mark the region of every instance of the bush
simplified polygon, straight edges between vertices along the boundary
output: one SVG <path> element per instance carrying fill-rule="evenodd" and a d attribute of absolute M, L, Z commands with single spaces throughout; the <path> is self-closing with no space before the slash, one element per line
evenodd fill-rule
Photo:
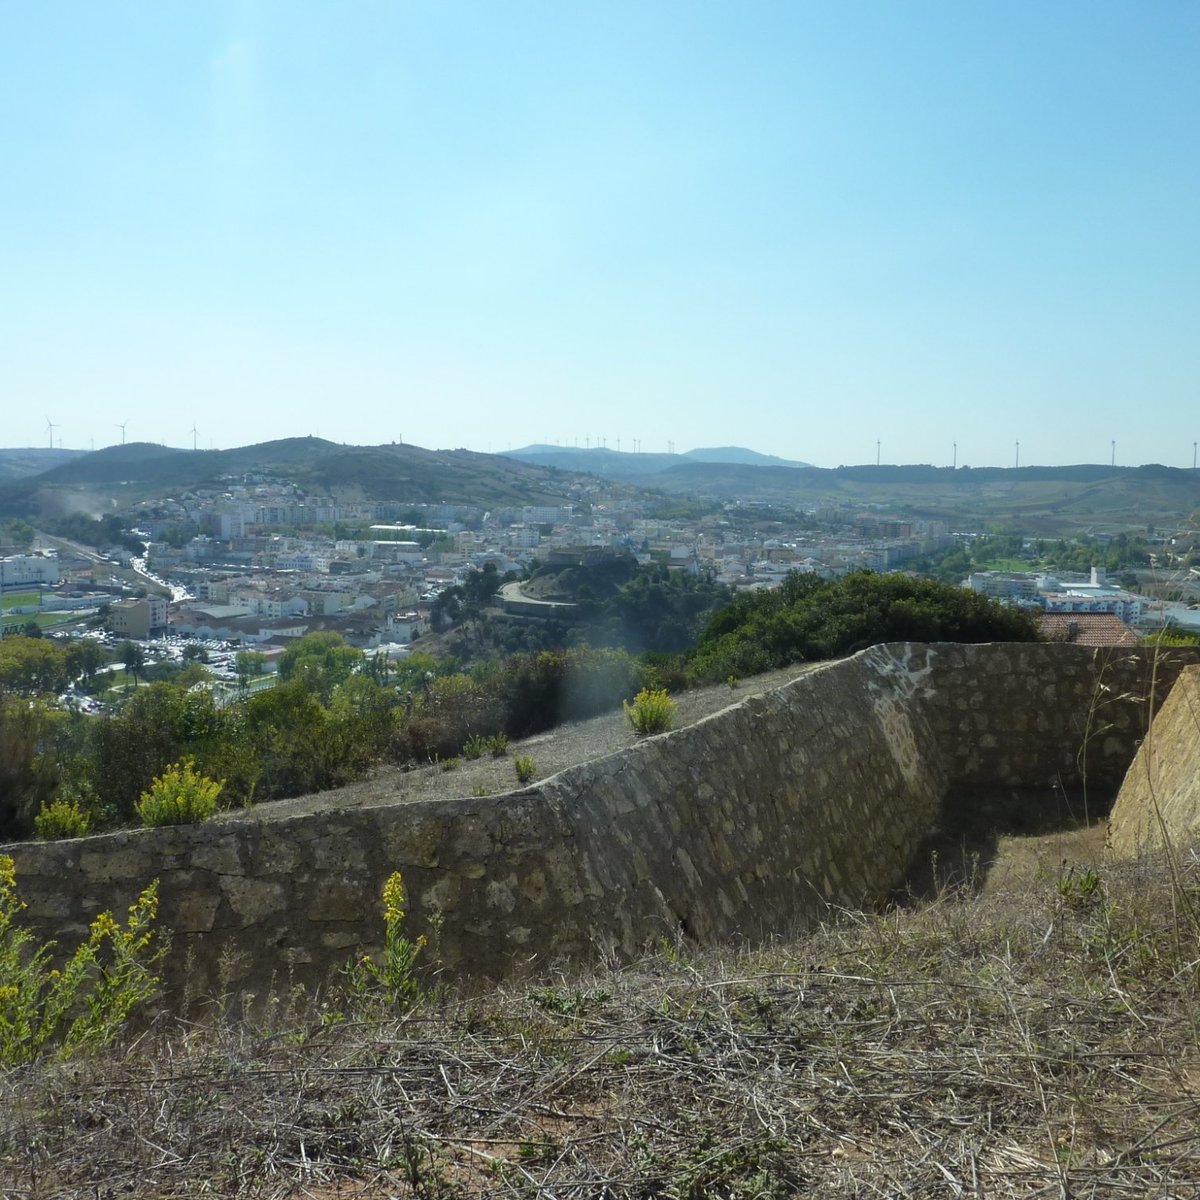
<path fill-rule="evenodd" d="M 898 574 L 857 571 L 835 581 L 824 581 L 814 574 L 789 573 L 779 589 L 741 595 L 710 619 L 690 657 L 695 678 L 712 683 L 732 675 L 742 678 L 791 663 L 840 657 L 879 643 L 895 641 L 979 643 L 993 641 L 1039 641 L 1037 624 L 1029 614 L 959 587 Z"/>
<path fill-rule="evenodd" d="M 492 757 L 497 758 L 503 757 L 507 754 L 508 746 L 508 736 L 504 733 L 497 733 L 487 739 L 487 747 Z"/>
<path fill-rule="evenodd" d="M 61 969 L 49 968 L 54 942 L 38 943 L 31 931 L 15 923 L 18 914 L 25 906 L 16 893 L 13 858 L 0 855 L 0 993 L 0 1065 L 8 1066 L 37 1059 L 46 1048 L 56 1043 L 61 1054 L 97 1049 L 117 1036 L 134 1010 L 157 993 L 158 981 L 152 970 L 162 951 L 152 950 L 152 926 L 157 910 L 157 880 L 144 890 L 129 912 L 128 922 L 123 929 L 107 910 L 91 923 L 88 940 L 80 944 Z"/>
<path fill-rule="evenodd" d="M 665 732 L 673 727 L 677 705 L 665 689 L 643 689 L 636 696 L 632 704 L 625 702 L 624 709 L 627 720 L 638 735 L 643 736 Z"/>
<path fill-rule="evenodd" d="M 490 744 L 490 739 L 478 734 L 474 734 L 466 740 L 462 748 L 462 756 L 469 760 L 475 760 L 481 758 L 488 749 Z"/>
<path fill-rule="evenodd" d="M 91 817 L 79 804 L 77 800 L 57 799 L 47 805 L 44 804 L 36 816 L 34 822 L 37 837 L 43 840 L 58 840 L 85 836 L 90 829 Z"/>
<path fill-rule="evenodd" d="M 536 777 L 536 766 L 532 757 L 528 755 L 519 755 L 514 760 L 514 768 L 518 782 L 523 785 L 531 782 Z"/>
<path fill-rule="evenodd" d="M 421 998 L 422 990 L 416 975 L 416 963 L 426 944 L 426 938 L 421 936 L 414 940 L 403 934 L 405 894 L 401 872 L 394 872 L 386 882 L 383 891 L 385 938 L 381 962 L 365 954 L 347 966 L 346 973 L 351 993 L 361 1007 L 383 1006 L 409 1009 Z"/>
<path fill-rule="evenodd" d="M 189 758 L 166 769 L 163 774 L 154 780 L 149 791 L 143 793 L 135 808 L 143 825 L 151 827 L 169 825 L 202 823 L 214 814 L 223 784 L 196 772 Z"/>

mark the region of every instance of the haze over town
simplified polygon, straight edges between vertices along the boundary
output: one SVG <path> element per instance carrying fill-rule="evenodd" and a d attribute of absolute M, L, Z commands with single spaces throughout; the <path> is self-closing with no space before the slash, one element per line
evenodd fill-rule
<path fill-rule="evenodd" d="M 497 452 L 535 442 L 665 450 L 736 444 L 823 466 L 877 461 L 1010 466 L 1019 462 L 1192 465 L 1197 426 L 1194 331 L 1200 324 L 1195 214 L 1200 200 L 1200 11 L 1175 4 L 646 6 L 360 5 L 334 8 L 246 2 L 164 10 L 151 20 L 144 5 L 8 6 L 0 46 L 0 118 L 6 127 L 0 233 L 0 441 L 10 446 L 100 447 L 126 439 L 208 449 L 309 433 L 354 444 L 405 442 Z"/>

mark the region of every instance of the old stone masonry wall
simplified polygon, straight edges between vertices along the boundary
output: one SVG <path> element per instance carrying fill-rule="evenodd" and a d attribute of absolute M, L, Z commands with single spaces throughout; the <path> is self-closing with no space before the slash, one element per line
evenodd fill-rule
<path fill-rule="evenodd" d="M 129 831 L 68 842 L 4 846 L 14 858 L 30 925 L 71 942 L 100 909 L 124 910 L 151 879 L 160 879 L 160 924 L 173 932 L 165 973 L 171 989 L 262 989 L 287 982 L 321 983 L 354 952 L 379 946 L 381 884 L 394 869 L 404 872 L 413 934 L 436 929 L 436 951 L 449 972 L 460 977 L 496 977 L 596 955 L 630 957 L 659 938 L 684 935 L 707 941 L 786 933 L 822 917 L 830 904 L 869 905 L 886 897 L 904 878 L 914 853 L 946 803 L 968 803 L 976 790 L 1087 786 L 1111 798 L 1144 730 L 1153 689 L 1164 692 L 1189 653 L 1153 661 L 1139 652 L 1108 656 L 1072 646 L 878 646 L 740 703 L 691 726 L 586 763 L 511 795 L 346 810 L 277 820 Z"/>

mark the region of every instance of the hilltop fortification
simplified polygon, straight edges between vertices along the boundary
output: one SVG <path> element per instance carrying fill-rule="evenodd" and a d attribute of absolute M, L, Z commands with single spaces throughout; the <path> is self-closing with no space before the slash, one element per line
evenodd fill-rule
<path fill-rule="evenodd" d="M 225 984 L 259 991 L 275 981 L 321 982 L 353 952 L 379 944 L 379 896 L 389 872 L 405 873 L 413 934 L 438 926 L 437 952 L 449 972 L 460 977 L 499 977 L 564 959 L 632 955 L 660 938 L 753 939 L 794 930 L 827 914 L 830 905 L 872 905 L 903 882 L 918 845 L 957 806 L 992 805 L 1015 793 L 1087 792 L 1094 812 L 1113 797 L 1144 733 L 1155 694 L 1162 696 L 1194 652 L 1111 654 L 1068 645 L 899 645 L 875 647 L 728 708 L 694 725 L 576 767 L 509 795 L 319 813 L 287 819 L 130 831 L 69 842 L 11 845 L 30 922 L 45 934 L 72 940 L 101 908 L 123 909 L 153 877 L 161 880 L 160 924 L 174 932 L 167 982 L 204 990 L 216 986 L 223 956 Z"/>

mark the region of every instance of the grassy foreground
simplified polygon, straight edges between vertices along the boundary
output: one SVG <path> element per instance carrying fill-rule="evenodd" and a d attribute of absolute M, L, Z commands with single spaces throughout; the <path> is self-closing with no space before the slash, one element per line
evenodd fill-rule
<path fill-rule="evenodd" d="M 983 892 L 962 890 L 883 914 L 831 913 L 830 925 L 800 940 L 754 951 L 711 953 L 673 944 L 632 968 L 558 977 L 470 996 L 428 997 L 407 1014 L 338 1020 L 303 997 L 278 997 L 256 1013 L 169 1018 L 104 1056 L 21 1067 L 0 1078 L 0 1195 L 29 1197 L 218 1195 L 348 1197 L 769 1198 L 791 1196 L 1143 1197 L 1200 1195 L 1200 861 L 1191 852 L 1178 859 L 1047 872 Z"/>

